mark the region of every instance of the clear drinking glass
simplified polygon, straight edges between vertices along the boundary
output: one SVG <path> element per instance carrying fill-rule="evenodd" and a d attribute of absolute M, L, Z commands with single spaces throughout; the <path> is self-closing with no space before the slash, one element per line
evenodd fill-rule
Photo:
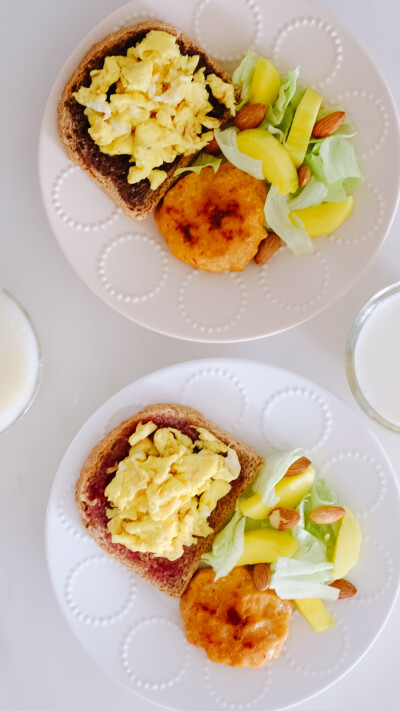
<path fill-rule="evenodd" d="M 0 434 L 5 431 L 25 414 L 31 405 L 37 392 L 41 375 L 42 363 L 40 344 L 36 330 L 29 314 L 12 294 L 5 289 L 0 288 Z"/>
<path fill-rule="evenodd" d="M 368 301 L 356 318 L 350 331 L 347 343 L 345 358 L 347 379 L 351 390 L 356 400 L 362 409 L 371 419 L 392 432 L 400 433 L 400 281 L 380 291 Z"/>

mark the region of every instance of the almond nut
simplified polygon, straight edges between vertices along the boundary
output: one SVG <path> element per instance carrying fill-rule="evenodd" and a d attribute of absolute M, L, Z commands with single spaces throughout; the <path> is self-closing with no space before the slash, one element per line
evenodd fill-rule
<path fill-rule="evenodd" d="M 335 506 L 322 506 L 316 508 L 310 512 L 309 519 L 314 523 L 323 525 L 324 524 L 330 524 L 335 522 L 341 519 L 345 514 L 345 509 L 341 507 Z"/>
<path fill-rule="evenodd" d="M 312 136 L 316 138 L 324 138 L 329 136 L 333 134 L 340 126 L 343 122 L 345 118 L 345 111 L 336 111 L 327 115 L 315 123 L 312 133 Z"/>
<path fill-rule="evenodd" d="M 255 564 L 252 572 L 254 585 L 259 591 L 263 591 L 269 588 L 271 581 L 271 576 L 270 565 L 267 563 L 259 563 Z"/>
<path fill-rule="evenodd" d="M 339 595 L 338 599 L 346 599 L 352 597 L 357 594 L 357 588 L 350 582 L 344 579 L 338 579 L 330 584 L 330 587 L 333 587 L 339 589 Z"/>
<path fill-rule="evenodd" d="M 303 164 L 298 168 L 298 173 L 299 187 L 305 187 L 309 182 L 311 178 L 311 171 L 308 165 L 304 164 Z"/>
<path fill-rule="evenodd" d="M 266 114 L 266 106 L 261 103 L 255 103 L 253 104 L 249 104 L 240 109 L 236 115 L 234 121 L 235 126 L 240 130 L 252 129 L 258 127 L 264 119 Z"/>
<path fill-rule="evenodd" d="M 301 518 L 297 511 L 293 509 L 282 507 L 277 507 L 270 512 L 269 516 L 269 520 L 272 527 L 278 530 L 284 530 L 293 528 L 299 524 Z"/>
<path fill-rule="evenodd" d="M 213 155 L 216 155 L 220 152 L 220 148 L 214 136 L 209 143 L 205 146 L 204 151 L 205 153 Z"/>
<path fill-rule="evenodd" d="M 286 472 L 285 476 L 291 476 L 301 474 L 308 470 L 313 462 L 306 457 L 301 457 L 291 465 Z"/>
<path fill-rule="evenodd" d="M 260 242 L 257 253 L 254 258 L 257 265 L 261 266 L 267 263 L 272 256 L 277 252 L 281 245 L 282 241 L 280 237 L 273 232 L 267 234 L 266 238 Z"/>

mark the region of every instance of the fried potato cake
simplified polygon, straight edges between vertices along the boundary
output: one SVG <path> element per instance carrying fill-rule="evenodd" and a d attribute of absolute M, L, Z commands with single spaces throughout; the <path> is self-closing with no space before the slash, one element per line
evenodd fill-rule
<path fill-rule="evenodd" d="M 193 645 L 203 648 L 211 661 L 235 667 L 259 668 L 278 657 L 289 632 L 289 621 L 291 613 L 291 604 L 285 600 L 281 600 L 272 590 L 258 591 L 254 584 L 251 571 L 245 565 L 233 569 L 226 577 L 214 580 L 215 575 L 213 569 L 202 569 L 193 578 L 180 600 L 180 611 L 188 641 Z"/>
<path fill-rule="evenodd" d="M 198 269 L 214 272 L 233 271 L 242 271 L 256 254 L 260 243 L 267 236 L 264 227 L 264 205 L 267 194 L 267 189 L 264 181 L 258 180 L 225 161 L 215 174 L 212 167 L 203 168 L 199 174 L 191 173 L 183 178 L 170 189 L 157 209 L 155 215 L 156 224 L 169 246 L 174 256 Z"/>

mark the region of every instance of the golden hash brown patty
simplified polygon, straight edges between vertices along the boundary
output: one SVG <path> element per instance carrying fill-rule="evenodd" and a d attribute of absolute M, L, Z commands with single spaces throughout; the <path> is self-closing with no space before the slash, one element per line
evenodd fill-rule
<path fill-rule="evenodd" d="M 281 599 L 272 590 L 260 591 L 254 585 L 251 571 L 246 566 L 235 567 L 226 577 L 214 581 L 214 571 L 210 569 L 200 570 L 193 578 L 180 600 L 180 611 L 188 641 L 193 645 L 203 648 L 211 661 L 237 667 L 246 667 L 259 668 L 278 657 L 289 632 L 289 621 L 291 613 L 291 606 L 289 602 Z"/>
<path fill-rule="evenodd" d="M 242 271 L 256 254 L 260 243 L 267 236 L 263 225 L 265 220 L 264 211 L 267 189 L 264 182 L 256 179 L 227 162 L 222 164 L 215 174 L 212 167 L 203 168 L 199 174 L 191 173 L 183 178 L 170 189 L 157 209 L 155 215 L 157 226 L 168 244 L 173 255 L 179 259 L 190 264 L 196 268 L 212 272 L 233 271 Z"/>

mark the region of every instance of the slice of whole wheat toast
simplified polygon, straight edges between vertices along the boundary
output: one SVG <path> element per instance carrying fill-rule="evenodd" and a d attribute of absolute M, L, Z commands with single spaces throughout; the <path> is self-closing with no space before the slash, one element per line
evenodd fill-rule
<path fill-rule="evenodd" d="M 198 411 L 186 406 L 174 404 L 163 403 L 149 406 L 122 423 L 105 436 L 92 450 L 82 468 L 76 487 L 76 501 L 84 526 L 89 534 L 101 548 L 123 564 L 132 569 L 145 580 L 151 583 L 164 593 L 172 597 L 181 596 L 198 566 L 202 554 L 210 549 L 216 534 L 221 528 L 234 508 L 237 499 L 256 474 L 263 462 L 262 457 L 254 450 L 217 426 Z M 127 456 L 130 448 L 128 440 L 140 422 L 152 421 L 160 427 L 174 427 L 193 439 L 197 439 L 197 427 L 204 427 L 224 443 L 236 451 L 242 468 L 237 479 L 231 482 L 231 489 L 219 502 L 207 521 L 214 531 L 205 538 L 198 538 L 197 543 L 185 548 L 182 556 L 174 561 L 147 553 L 133 552 L 121 544 L 113 543 L 107 525 L 108 521 L 106 511 L 109 505 L 105 496 L 105 489 L 115 474 L 115 470 L 110 472 L 116 464 Z"/>
<path fill-rule="evenodd" d="M 179 168 L 187 166 L 194 158 L 196 151 L 188 156 L 178 156 L 171 164 L 164 164 L 159 168 L 167 172 L 167 179 L 155 190 L 151 190 L 149 180 L 145 179 L 131 186 L 127 181 L 128 170 L 132 166 L 127 155 L 110 156 L 102 153 L 99 148 L 88 133 L 89 123 L 83 108 L 72 95 L 82 86 L 89 86 L 91 81 L 90 72 L 103 66 L 104 57 L 112 55 L 126 55 L 128 48 L 140 42 L 150 30 L 162 30 L 175 36 L 181 52 L 188 55 L 199 55 L 198 68 L 205 67 L 205 74 L 214 73 L 226 82 L 231 82 L 229 75 L 224 72 L 213 59 L 177 28 L 161 21 L 148 21 L 116 31 L 94 45 L 84 56 L 64 87 L 58 106 L 58 131 L 67 156 L 89 174 L 122 211 L 135 220 L 145 219 L 177 179 L 174 172 Z M 210 102 L 214 106 L 211 115 L 223 122 L 229 118 L 230 111 L 210 94 Z"/>

